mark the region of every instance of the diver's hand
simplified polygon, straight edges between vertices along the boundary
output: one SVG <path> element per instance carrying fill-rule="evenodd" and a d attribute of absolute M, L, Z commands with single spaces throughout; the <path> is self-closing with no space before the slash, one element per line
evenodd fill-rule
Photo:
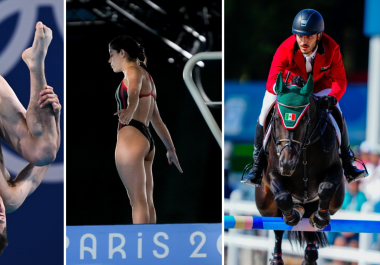
<path fill-rule="evenodd" d="M 133 117 L 133 111 L 132 111 L 127 108 L 128 109 L 123 109 L 115 113 L 114 115 L 116 115 L 120 114 L 119 119 L 120 122 L 124 125 L 128 125 L 132 119 Z"/>
<path fill-rule="evenodd" d="M 175 151 L 175 148 L 168 150 L 166 154 L 166 155 L 168 159 L 168 163 L 171 165 L 173 163 L 174 163 L 178 170 L 182 173 L 183 173 L 183 172 L 179 163 L 178 158 Z"/>
<path fill-rule="evenodd" d="M 47 85 L 45 89 L 40 92 L 40 97 L 38 103 L 39 105 L 40 103 L 40 108 L 44 108 L 49 105 L 52 105 L 53 110 L 55 114 L 59 114 L 61 109 L 61 105 L 59 102 L 58 96 L 54 93 L 53 88 L 53 87 Z"/>

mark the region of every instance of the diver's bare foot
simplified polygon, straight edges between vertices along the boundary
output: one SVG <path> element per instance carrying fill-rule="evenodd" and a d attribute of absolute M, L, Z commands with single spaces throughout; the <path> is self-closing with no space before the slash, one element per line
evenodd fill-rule
<path fill-rule="evenodd" d="M 34 41 L 32 46 L 24 51 L 22 55 L 22 58 L 27 65 L 30 70 L 32 70 L 37 67 L 42 67 L 48 48 L 52 39 L 52 30 L 46 26 L 41 23 L 43 22 L 38 22 L 36 25 L 36 29 Z"/>

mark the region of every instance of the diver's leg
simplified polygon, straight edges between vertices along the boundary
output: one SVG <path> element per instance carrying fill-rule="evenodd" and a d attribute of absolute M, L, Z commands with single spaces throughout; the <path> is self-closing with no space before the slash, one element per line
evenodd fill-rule
<path fill-rule="evenodd" d="M 118 140 L 115 154 L 117 170 L 124 185 L 127 190 L 132 208 L 133 224 L 146 224 L 150 222 L 146 188 L 146 177 L 144 163 L 144 159 L 149 150 L 149 143 L 139 130 L 131 126 L 126 126 L 119 131 Z"/>
<path fill-rule="evenodd" d="M 146 188 L 147 200 L 149 212 L 149 223 L 156 223 L 156 214 L 154 205 L 153 200 L 153 188 L 154 186 L 152 169 L 153 161 L 155 153 L 155 148 L 153 148 L 153 150 L 149 153 L 145 159 L 144 163 L 146 178 Z"/>
<path fill-rule="evenodd" d="M 34 137 L 39 140 L 39 144 L 44 148 L 44 152 L 46 155 L 46 161 L 42 164 L 48 164 L 54 161 L 57 150 L 57 140 L 59 133 L 56 126 L 56 121 L 53 109 L 49 107 L 47 108 L 41 108 L 39 101 L 41 92 L 46 88 L 45 67 L 44 63 L 48 48 L 52 39 L 52 33 L 51 29 L 39 22 L 36 26 L 35 38 L 32 47 L 23 52 L 22 57 L 30 71 L 30 77 L 31 89 L 30 100 L 26 114 L 26 121 L 29 130 Z"/>
<path fill-rule="evenodd" d="M 59 128 L 54 110 L 59 113 L 56 102 L 45 103 L 42 109 L 39 103 L 40 97 L 40 92 L 47 88 L 44 72 L 44 62 L 47 52 L 47 50 L 52 38 L 52 33 L 50 29 L 41 24 L 37 24 L 36 29 L 35 39 L 32 47 L 24 51 L 22 56 L 30 71 L 31 83 L 31 95 L 27 112 L 22 106 L 12 89 L 2 77 L 0 79 L 0 88 L 1 104 L 0 108 L 2 136 L 6 142 L 28 161 L 35 165 L 42 166 L 52 163 L 55 159 L 59 144 Z M 43 103 L 49 97 L 53 100 L 57 100 L 56 95 L 50 94 L 45 96 Z M 53 109 L 49 105 L 53 104 Z"/>

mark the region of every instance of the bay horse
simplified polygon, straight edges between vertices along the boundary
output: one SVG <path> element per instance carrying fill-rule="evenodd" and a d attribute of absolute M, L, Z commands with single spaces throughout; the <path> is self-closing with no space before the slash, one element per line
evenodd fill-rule
<path fill-rule="evenodd" d="M 339 143 L 335 134 L 335 130 L 328 118 L 331 112 L 319 109 L 318 100 L 312 94 L 314 85 L 311 74 L 306 84 L 303 88 L 288 87 L 283 83 L 281 73 L 279 73 L 276 83 L 276 87 L 279 97 L 271 111 L 273 116 L 268 115 L 270 120 L 265 126 L 269 131 L 267 143 L 266 162 L 264 168 L 262 185 L 255 190 L 255 197 L 257 208 L 262 216 L 283 217 L 285 223 L 292 226 L 297 225 L 303 217 L 310 218 L 310 225 L 320 231 L 330 224 L 330 215 L 334 214 L 341 208 L 344 198 L 344 189 L 342 165 L 339 154 Z M 289 231 L 288 236 L 290 242 L 297 242 L 302 246 L 307 245 L 302 265 L 315 265 L 318 258 L 318 248 L 328 245 L 326 234 L 322 232 L 309 232 Z M 297 97 L 302 96 L 310 103 L 303 106 L 286 106 L 290 108 L 296 108 L 305 107 L 293 129 L 287 129 L 284 123 L 284 116 L 279 107 L 280 96 L 288 93 L 295 93 Z M 270 264 L 283 265 L 281 246 L 284 231 L 274 231 L 276 239 L 273 257 Z"/>

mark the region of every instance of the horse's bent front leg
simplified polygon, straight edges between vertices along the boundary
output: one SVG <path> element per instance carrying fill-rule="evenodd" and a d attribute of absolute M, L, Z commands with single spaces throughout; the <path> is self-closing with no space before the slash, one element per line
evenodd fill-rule
<path fill-rule="evenodd" d="M 329 209 L 331 201 L 338 188 L 342 182 L 342 170 L 340 165 L 334 165 L 328 172 L 326 177 L 323 182 L 319 186 L 318 193 L 320 200 L 318 210 L 311 215 L 310 220 L 310 225 L 316 229 L 320 230 L 324 229 L 328 225 L 329 225 L 331 220 L 330 217 Z"/>
<path fill-rule="evenodd" d="M 281 211 L 283 215 L 284 220 L 286 224 L 293 226 L 297 225 L 301 220 L 305 211 L 304 210 L 302 206 L 298 205 L 294 206 L 294 203 L 293 203 L 291 194 L 284 188 L 280 180 L 278 178 L 276 179 L 272 179 L 271 185 L 271 189 L 275 197 L 275 201 L 277 205 L 277 206 Z"/>

